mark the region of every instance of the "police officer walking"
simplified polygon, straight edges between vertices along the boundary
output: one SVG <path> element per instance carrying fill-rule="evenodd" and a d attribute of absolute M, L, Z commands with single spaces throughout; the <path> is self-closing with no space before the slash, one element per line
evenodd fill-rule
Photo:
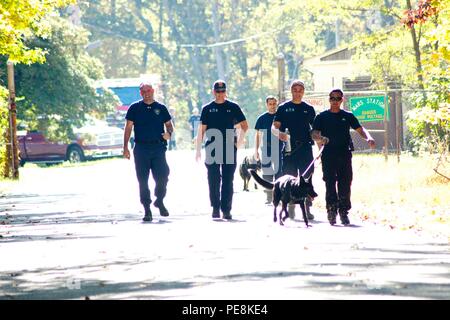
<path fill-rule="evenodd" d="M 152 213 L 150 207 L 152 201 L 148 184 L 149 174 L 151 170 L 155 183 L 155 189 L 154 193 L 156 197 L 154 204 L 159 210 L 161 216 L 169 216 L 169 213 L 163 202 L 166 192 L 169 174 L 170 170 L 166 161 L 165 153 L 167 148 L 167 141 L 170 140 L 173 130 L 171 118 L 166 106 L 154 100 L 154 89 L 151 83 L 143 82 L 140 86 L 140 93 L 143 99 L 131 104 L 126 115 L 126 122 L 124 136 L 124 147 L 123 154 L 125 158 L 130 159 L 130 152 L 128 148 L 128 144 L 133 126 L 134 128 L 135 146 L 133 150 L 136 173 L 139 184 L 140 196 L 140 201 L 144 208 L 144 221 L 152 221 Z"/>
<path fill-rule="evenodd" d="M 222 80 L 216 80 L 213 85 L 213 94 L 215 99 L 202 108 L 200 119 L 201 124 L 197 135 L 196 156 L 198 162 L 201 158 L 201 148 L 204 137 L 206 136 L 205 153 L 206 153 L 205 162 L 208 179 L 210 203 L 213 208 L 212 217 L 214 219 L 220 218 L 220 209 L 222 210 L 223 218 L 228 220 L 232 219 L 231 211 L 232 207 L 234 173 L 236 169 L 236 158 L 237 148 L 243 144 L 245 133 L 248 129 L 248 124 L 244 115 L 239 105 L 227 99 L 226 90 L 226 83 Z"/>
<path fill-rule="evenodd" d="M 256 133 L 255 136 L 255 147 L 254 156 L 256 160 L 261 159 L 261 163 L 263 178 L 268 181 L 274 181 L 282 175 L 282 161 L 281 154 L 283 145 L 276 136 L 271 133 L 271 129 L 277 109 L 277 100 L 275 96 L 270 95 L 266 97 L 266 105 L 267 111 L 258 117 L 255 126 Z M 273 199 L 273 190 L 264 190 L 267 197 L 266 204 L 272 203 Z M 258 149 L 261 145 L 261 157 Z"/>
<path fill-rule="evenodd" d="M 292 96 L 291 100 L 280 105 L 276 113 L 272 127 L 272 132 L 281 140 L 286 142 L 283 149 L 283 174 L 288 174 L 294 176 L 302 175 L 313 159 L 312 145 L 314 144 L 311 138 L 311 128 L 316 114 L 314 108 L 306 102 L 302 101 L 305 89 L 303 80 L 294 80 L 291 84 L 290 88 Z M 309 198 L 304 201 L 308 219 L 312 220 L 315 217 L 309 212 L 313 202 Z M 295 204 L 289 204 L 288 210 L 290 218 L 295 218 Z M 313 166 L 304 174 L 305 179 L 312 179 L 312 174 L 315 166 Z"/>
<path fill-rule="evenodd" d="M 321 157 L 322 163 L 323 177 L 326 187 L 326 198 L 327 217 L 331 225 L 336 224 L 336 218 L 338 211 L 342 225 L 349 225 L 348 211 L 352 208 L 350 199 L 351 191 L 351 184 L 353 176 L 351 159 L 352 159 L 353 144 L 350 134 L 350 127 L 358 132 L 360 136 L 366 140 L 371 148 L 375 148 L 375 142 L 368 131 L 362 127 L 356 117 L 350 112 L 340 109 L 344 95 L 342 89 L 333 89 L 329 95 L 330 109 L 320 113 L 316 118 L 313 124 L 312 138 L 319 144 L 325 144 Z"/>

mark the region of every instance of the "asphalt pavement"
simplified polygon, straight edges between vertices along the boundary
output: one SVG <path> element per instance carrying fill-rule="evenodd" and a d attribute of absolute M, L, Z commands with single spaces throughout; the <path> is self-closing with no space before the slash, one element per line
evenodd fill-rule
<path fill-rule="evenodd" d="M 205 165 L 195 163 L 193 151 L 169 151 L 167 155 L 171 171 L 166 205 L 170 212 L 170 217 L 160 217 L 157 209 L 152 207 L 154 219 L 151 223 L 142 223 L 143 211 L 139 203 L 137 182 L 132 161 L 121 159 L 92 162 L 80 166 L 42 168 L 27 166 L 21 169 L 21 178 L 0 201 L 0 299 L 175 299 L 180 300 L 267 299 L 280 300 L 315 299 L 450 299 L 450 253 L 448 240 L 406 231 L 393 230 L 351 217 L 352 225 L 328 225 L 322 199 L 317 199 L 313 211 L 316 217 L 308 229 L 301 219 L 288 220 L 284 227 L 272 221 L 273 207 L 264 204 L 265 196 L 261 189 L 242 192 L 242 181 L 236 173 L 232 221 L 211 220 Z M 323 199 L 323 185 L 318 174 L 315 183 L 319 196 Z"/>

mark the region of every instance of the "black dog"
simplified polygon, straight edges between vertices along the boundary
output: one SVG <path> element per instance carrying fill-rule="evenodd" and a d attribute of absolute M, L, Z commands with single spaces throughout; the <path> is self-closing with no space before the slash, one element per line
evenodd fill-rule
<path fill-rule="evenodd" d="M 266 181 L 257 174 L 255 170 L 250 170 L 251 174 L 256 181 L 266 189 L 274 190 L 273 194 L 274 216 L 274 222 L 277 222 L 277 207 L 280 201 L 282 202 L 282 209 L 279 214 L 280 225 L 283 225 L 283 223 L 288 217 L 287 205 L 290 203 L 299 204 L 301 208 L 303 216 L 306 226 L 309 226 L 305 206 L 305 201 L 307 197 L 315 198 L 319 195 L 314 190 L 311 182 L 306 180 L 301 175 L 300 178 L 289 175 L 285 175 L 277 179 L 274 183 Z M 285 212 L 285 216 L 282 218 L 283 211 Z"/>
<path fill-rule="evenodd" d="M 251 176 L 249 172 L 250 169 L 257 170 L 261 170 L 261 162 L 260 160 L 256 160 L 252 157 L 245 156 L 242 162 L 239 167 L 239 173 L 244 182 L 243 192 L 244 191 L 249 191 L 249 183 Z M 255 189 L 257 189 L 257 185 L 255 183 Z"/>

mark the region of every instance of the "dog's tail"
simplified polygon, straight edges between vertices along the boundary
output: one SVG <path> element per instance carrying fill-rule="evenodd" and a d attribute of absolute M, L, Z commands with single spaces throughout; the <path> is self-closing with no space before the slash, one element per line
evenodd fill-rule
<path fill-rule="evenodd" d="M 265 188 L 268 189 L 272 190 L 274 188 L 274 184 L 270 182 L 265 180 L 259 176 L 256 172 L 256 170 L 252 169 L 251 168 L 250 172 L 253 177 L 256 181 L 256 182 Z"/>

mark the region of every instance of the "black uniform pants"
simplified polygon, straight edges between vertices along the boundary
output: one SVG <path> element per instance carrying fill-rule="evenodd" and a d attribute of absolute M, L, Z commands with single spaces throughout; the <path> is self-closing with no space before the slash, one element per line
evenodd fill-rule
<path fill-rule="evenodd" d="M 289 155 L 283 154 L 283 174 L 288 174 L 296 177 L 302 174 L 311 163 L 313 159 L 312 145 L 306 144 L 292 150 L 294 151 Z M 307 179 L 312 176 L 314 170 L 314 166 L 311 166 L 307 173 L 305 174 L 305 178 Z"/>
<path fill-rule="evenodd" d="M 351 202 L 350 198 L 351 194 L 351 184 L 353 175 L 352 172 L 352 155 L 351 150 L 339 153 L 323 153 L 321 159 L 322 159 L 323 179 L 325 181 L 326 189 L 326 202 L 327 210 L 340 210 L 347 211 L 351 209 Z"/>
<path fill-rule="evenodd" d="M 216 164 L 218 163 L 206 164 L 209 188 L 210 203 L 213 208 L 220 209 L 224 212 L 230 212 L 232 208 L 233 191 L 233 186 L 234 174 L 237 166 L 236 163 L 236 151 L 234 154 L 234 163 Z"/>
<path fill-rule="evenodd" d="M 133 150 L 134 156 L 136 173 L 139 184 L 140 196 L 141 205 L 148 206 L 152 203 L 150 193 L 148 182 L 150 171 L 152 173 L 155 184 L 154 194 L 158 201 L 163 201 L 166 194 L 168 178 L 170 172 L 165 155 L 165 146 L 156 146 L 141 144 L 137 143 Z"/>

